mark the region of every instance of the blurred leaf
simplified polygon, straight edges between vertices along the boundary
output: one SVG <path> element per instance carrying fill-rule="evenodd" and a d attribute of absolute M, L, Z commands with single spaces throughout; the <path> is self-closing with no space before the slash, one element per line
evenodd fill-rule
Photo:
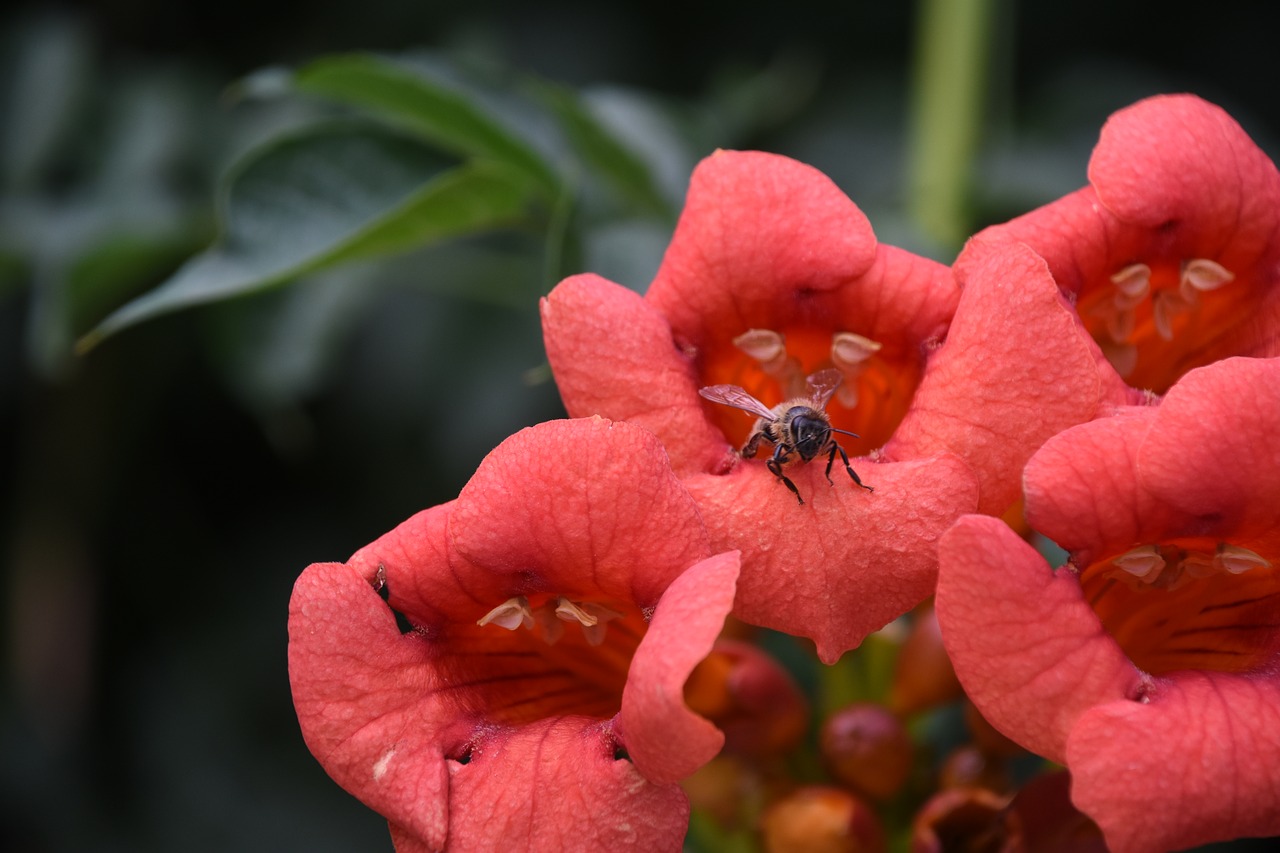
<path fill-rule="evenodd" d="M 50 164 L 74 119 L 90 77 L 89 60 L 90 49 L 85 29 L 72 19 L 52 12 L 26 21 L 16 34 L 9 34 L 0 46 L 3 67 L 0 71 L 0 102 L 5 105 L 5 120 L 0 125 L 0 165 L 5 183 L 10 189 L 36 184 Z"/>
<path fill-rule="evenodd" d="M 223 237 L 219 243 L 191 260 L 164 284 L 113 313 L 79 343 L 82 351 L 129 325 L 177 309 L 247 293 L 350 260 L 392 253 L 518 220 L 526 210 L 533 190 L 528 177 L 500 164 L 480 162 L 451 167 L 445 159 L 418 140 L 371 126 L 332 125 L 276 141 L 251 155 L 228 179 L 223 207 Z"/>
<path fill-rule="evenodd" d="M 537 93 L 551 108 L 560 120 L 568 138 L 588 166 L 597 170 L 633 204 L 645 212 L 670 217 L 674 214 L 661 193 L 647 164 L 634 152 L 620 141 L 594 114 L 590 103 L 568 88 L 549 84 L 539 84 L 536 88 Z"/>
<path fill-rule="evenodd" d="M 382 113 L 399 120 L 453 153 L 496 160 L 512 165 L 536 178 L 548 194 L 555 195 L 559 180 L 542 156 L 518 134 L 511 131 L 501 116 L 495 115 L 483 104 L 420 65 L 411 66 L 371 55 L 348 55 L 321 59 L 295 72 L 293 82 L 300 91 L 319 95 Z"/>

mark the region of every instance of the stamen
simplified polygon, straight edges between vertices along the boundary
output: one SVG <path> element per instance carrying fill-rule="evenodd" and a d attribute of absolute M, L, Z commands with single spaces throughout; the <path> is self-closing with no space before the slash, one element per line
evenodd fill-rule
<path fill-rule="evenodd" d="M 554 612 L 559 619 L 568 622 L 577 622 L 581 624 L 585 638 L 590 645 L 597 646 L 602 643 L 607 632 L 607 623 L 612 620 L 622 618 L 622 614 L 595 602 L 584 602 L 580 604 L 563 597 L 559 597 Z"/>
<path fill-rule="evenodd" d="M 1104 355 L 1122 378 L 1128 377 L 1137 368 L 1138 352 L 1136 345 L 1124 343 L 1113 343 L 1105 341 L 1098 343 Z"/>
<path fill-rule="evenodd" d="M 784 336 L 776 331 L 764 329 L 751 329 L 734 338 L 733 342 L 736 347 L 748 356 L 759 363 L 761 370 L 780 384 L 785 396 L 797 396 L 803 392 L 805 378 L 800 361 L 786 352 Z"/>
<path fill-rule="evenodd" d="M 499 605 L 478 620 L 477 624 L 481 626 L 493 624 L 508 630 L 514 630 L 522 626 L 530 629 L 534 624 L 534 617 L 528 601 L 524 596 L 516 596 Z"/>
<path fill-rule="evenodd" d="M 1180 289 L 1185 297 L 1189 289 L 1200 292 L 1208 292 L 1214 290 L 1234 280 L 1234 274 L 1221 265 L 1214 261 L 1206 259 L 1194 259 L 1183 263 L 1180 280 Z"/>
<path fill-rule="evenodd" d="M 1191 579 L 1200 579 L 1216 573 L 1220 568 L 1214 564 L 1216 559 L 1205 554 L 1197 552 L 1189 552 L 1184 555 L 1179 564 L 1179 568 Z"/>
<path fill-rule="evenodd" d="M 1113 564 L 1130 574 L 1146 582 L 1153 582 L 1166 564 L 1155 545 L 1147 545 L 1135 548 L 1113 559 Z"/>
<path fill-rule="evenodd" d="M 550 646 L 555 644 L 564 634 L 564 622 L 557 617 L 552 602 L 548 602 L 533 612 L 534 619 L 539 628 L 542 640 Z"/>
<path fill-rule="evenodd" d="M 1233 574 L 1241 574 L 1255 568 L 1267 568 L 1271 566 L 1271 562 L 1255 552 L 1238 546 L 1222 543 L 1218 547 L 1212 562 L 1216 567 Z"/>
<path fill-rule="evenodd" d="M 1128 266 L 1111 276 L 1111 281 L 1124 296 L 1132 298 L 1140 299 L 1146 296 L 1150 289 L 1151 268 L 1147 265 L 1142 263 L 1136 263 Z"/>
<path fill-rule="evenodd" d="M 559 597 L 554 612 L 557 617 L 566 622 L 576 621 L 587 627 L 595 626 L 598 621 L 597 617 L 569 599 Z"/>
<path fill-rule="evenodd" d="M 1180 296 L 1169 291 L 1157 292 L 1153 297 L 1153 318 L 1157 334 L 1165 341 L 1171 341 L 1173 337 L 1172 321 L 1174 316 L 1190 309 L 1192 305 Z"/>
<path fill-rule="evenodd" d="M 1131 309 L 1124 309 L 1117 305 L 1114 310 L 1107 314 L 1106 321 L 1108 335 L 1114 343 L 1124 343 L 1132 336 L 1135 326 L 1135 312 Z"/>
<path fill-rule="evenodd" d="M 833 363 L 841 372 L 845 380 L 838 389 L 837 396 L 842 405 L 851 409 L 857 405 L 859 396 L 857 379 L 864 370 L 872 357 L 881 350 L 882 344 L 864 336 L 850 332 L 839 332 L 833 336 L 831 354 Z"/>

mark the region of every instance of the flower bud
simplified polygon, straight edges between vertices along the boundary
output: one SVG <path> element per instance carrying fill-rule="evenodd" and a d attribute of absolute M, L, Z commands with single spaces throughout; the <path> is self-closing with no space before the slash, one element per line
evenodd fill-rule
<path fill-rule="evenodd" d="M 966 701 L 964 711 L 965 723 L 975 744 L 988 756 L 1012 758 L 1025 754 L 1025 749 L 991 725 L 972 702 Z"/>
<path fill-rule="evenodd" d="M 989 756 L 973 744 L 966 744 L 951 752 L 943 762 L 939 772 L 938 786 L 943 789 L 970 787 L 984 788 L 995 791 L 1006 791 L 1011 787 L 1011 781 L 1003 759 L 996 756 Z"/>
<path fill-rule="evenodd" d="M 901 721 L 883 707 L 869 703 L 855 703 L 831 715 L 824 724 L 820 733 L 819 748 L 828 771 L 838 782 L 871 799 L 881 801 L 890 799 L 902 789 L 911 771 L 913 756 L 912 743 Z"/>
<path fill-rule="evenodd" d="M 686 682 L 684 690 L 685 701 L 690 708 L 713 722 L 725 734 L 725 750 L 753 757 L 778 755 L 793 748 L 804 735 L 808 725 L 809 713 L 807 701 L 786 671 L 762 650 L 748 643 L 721 638 L 716 643 L 710 655 L 697 666 Z"/>
<path fill-rule="evenodd" d="M 1027 847 L 1037 853 L 1106 853 L 1108 848 L 1098 826 L 1075 807 L 1070 798 L 1070 775 L 1066 770 L 1039 774 L 1030 780 L 1013 798 L 1009 808 L 1019 816 L 1024 827 Z"/>
<path fill-rule="evenodd" d="M 889 708 L 903 717 L 949 703 L 962 696 L 963 692 L 943 644 L 937 618 L 932 604 L 926 604 L 915 610 L 908 635 L 903 643 L 896 660 L 889 698 Z"/>
<path fill-rule="evenodd" d="M 761 780 L 756 772 L 739 757 L 722 753 L 679 783 L 687 795 L 693 809 L 708 815 L 722 828 L 729 829 L 741 826 L 748 814 L 754 815 L 763 797 Z"/>
<path fill-rule="evenodd" d="M 885 849 L 883 831 L 871 808 L 847 791 L 832 787 L 808 786 L 797 790 L 772 804 L 761 817 L 761 831 L 764 850 L 768 853 L 879 853 Z"/>
<path fill-rule="evenodd" d="M 962 850 L 968 853 L 1014 853 L 1025 850 L 1021 822 L 1018 816 L 1007 809 L 1008 799 L 983 788 L 955 788 L 939 792 L 929 799 L 917 814 L 913 823 L 911 849 L 915 853 L 939 853 Z"/>

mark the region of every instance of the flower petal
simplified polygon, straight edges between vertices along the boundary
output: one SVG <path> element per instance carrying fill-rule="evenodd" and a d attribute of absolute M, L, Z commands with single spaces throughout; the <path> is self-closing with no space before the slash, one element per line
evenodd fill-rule
<path fill-rule="evenodd" d="M 729 551 L 700 562 L 679 576 L 662 596 L 633 659 L 617 720 L 619 737 L 643 777 L 657 784 L 676 782 L 690 775 L 719 752 L 725 736 L 711 723 L 687 708 L 683 694 L 684 684 L 697 663 L 708 655 L 733 605 L 735 586 L 739 571 L 739 554 Z"/>
<path fill-rule="evenodd" d="M 1148 703 L 1111 702 L 1081 716 L 1067 744 L 1066 757 L 1074 779 L 1072 800 L 1103 828 L 1109 847 L 1118 853 L 1158 853 L 1231 838 L 1280 834 L 1280 694 L 1280 685 L 1275 679 L 1188 671 L 1159 682 Z"/>
<path fill-rule="evenodd" d="M 362 802 L 439 850 L 447 840 L 450 806 L 445 755 L 460 733 L 449 730 L 449 718 L 434 714 L 433 674 L 423 655 L 421 638 L 413 634 L 401 635 L 392 612 L 358 570 L 342 564 L 314 564 L 296 582 L 290 604 L 288 658 L 291 690 L 305 742 L 332 778 Z"/>
<path fill-rule="evenodd" d="M 1064 760 L 1068 734 L 1079 715 L 1097 703 L 1136 695 L 1143 679 L 1101 625 L 1083 597 L 1076 576 L 1066 571 L 1053 572 L 1035 550 L 998 519 L 969 515 L 959 521 L 941 538 L 936 609 L 945 644 L 963 686 L 984 717 L 1003 733 L 1030 750 L 1059 762 Z"/>
<path fill-rule="evenodd" d="M 561 282 L 541 303 L 545 348 L 566 409 L 573 418 L 597 414 L 643 426 L 659 436 L 677 473 L 715 470 L 726 467 L 731 451 L 718 430 L 708 421 L 697 393 L 699 384 L 691 359 L 674 345 L 669 322 L 651 304 L 632 291 L 594 275 L 578 275 Z"/>
<path fill-rule="evenodd" d="M 654 606 L 665 589 L 681 572 L 711 553 L 697 507 L 671 469 L 659 440 L 647 430 L 627 423 L 591 418 L 543 423 L 512 435 L 487 456 L 457 499 L 449 523 L 449 535 L 460 554 L 488 574 L 505 578 L 509 595 L 543 590 L 570 597 L 612 597 L 644 608 Z"/>
<path fill-rule="evenodd" d="M 468 763 L 450 762 L 451 801 L 449 851 L 512 851 L 651 849 L 657 851 L 679 851 L 688 825 L 689 802 L 677 785 L 653 785 L 644 779 L 633 764 L 616 754 L 616 745 L 605 724 L 579 717 L 562 717 L 494 732 L 475 746 Z"/>
<path fill-rule="evenodd" d="M 980 485 L 979 512 L 1001 514 L 1018 498 L 1021 468 L 1040 444 L 1062 429 L 1094 417 L 1105 397 L 1118 400 L 1124 396 L 1123 384 L 1111 370 L 1062 297 L 1043 260 L 1024 245 L 1010 242 L 973 240 L 956 263 L 964 289 L 946 341 L 929 365 L 910 411 L 884 452 L 889 459 L 914 458 L 944 451 L 957 454 L 971 465 Z"/>
<path fill-rule="evenodd" d="M 684 210 L 649 295 L 680 335 L 700 327 L 709 318 L 726 318 L 725 300 L 748 306 L 777 300 L 779 295 L 802 287 L 812 294 L 833 290 L 868 271 L 875 257 L 876 241 L 867 217 L 827 177 L 814 168 L 782 156 L 752 151 L 719 151 L 702 161 L 692 174 Z M 751 317 L 742 317 L 745 329 L 757 326 Z"/>
<path fill-rule="evenodd" d="M 936 541 L 958 516 L 974 509 L 978 492 L 967 467 L 952 455 L 907 462 L 870 465 L 854 460 L 864 481 L 876 489 L 872 494 L 856 487 L 843 472 L 832 470 L 833 485 L 826 482 L 822 461 L 790 467 L 787 472 L 807 501 L 802 507 L 761 461 L 743 462 L 728 475 L 691 477 L 685 482 L 701 506 L 715 548 L 740 548 L 743 556 L 735 614 L 747 622 L 814 639 L 821 659 L 830 664 L 868 635 L 912 608 L 931 593 L 936 579 Z"/>
<path fill-rule="evenodd" d="M 1150 97 L 1112 115 L 1104 126 L 1089 165 L 1089 179 L 1103 205 L 1124 221 L 1149 227 L 1188 224 L 1201 234 L 1206 245 L 1220 245 L 1243 238 L 1255 256 L 1272 239 L 1280 200 L 1280 178 L 1274 165 L 1231 117 L 1219 107 L 1189 94 Z M 1240 226 L 1255 229 L 1251 236 L 1239 233 Z"/>
<path fill-rule="evenodd" d="M 387 601 L 393 610 L 407 616 L 414 625 L 423 628 L 434 628 L 452 621 L 471 622 L 488 612 L 499 602 L 509 597 L 502 577 L 481 572 L 459 573 L 449 569 L 451 556 L 447 546 L 446 527 L 455 501 L 419 512 L 355 553 L 347 563 L 361 576 L 372 583 L 381 575 L 387 587 Z"/>
<path fill-rule="evenodd" d="M 1028 463 L 1023 476 L 1026 494 L 1026 519 L 1031 526 L 1071 553 L 1076 564 L 1083 567 L 1136 543 L 1157 541 L 1186 525 L 1187 517 L 1156 499 L 1138 483 L 1137 453 L 1149 434 L 1158 412 L 1156 407 L 1129 407 L 1113 417 L 1096 420 L 1068 429 L 1049 439 Z"/>
<path fill-rule="evenodd" d="M 1246 538 L 1280 528 L 1280 443 L 1275 439 L 1280 428 L 1280 360 L 1232 358 L 1189 372 L 1168 393 L 1159 407 L 1156 421 L 1140 451 L 1137 462 L 1143 485 L 1160 499 L 1200 520 L 1200 524 L 1224 528 Z"/>

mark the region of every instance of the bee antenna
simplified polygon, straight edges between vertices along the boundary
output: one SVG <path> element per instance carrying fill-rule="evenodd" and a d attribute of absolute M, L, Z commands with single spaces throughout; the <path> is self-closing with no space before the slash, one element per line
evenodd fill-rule
<path fill-rule="evenodd" d="M 860 435 L 852 432 L 836 428 L 831 426 L 831 431 L 853 437 L 860 437 Z"/>

